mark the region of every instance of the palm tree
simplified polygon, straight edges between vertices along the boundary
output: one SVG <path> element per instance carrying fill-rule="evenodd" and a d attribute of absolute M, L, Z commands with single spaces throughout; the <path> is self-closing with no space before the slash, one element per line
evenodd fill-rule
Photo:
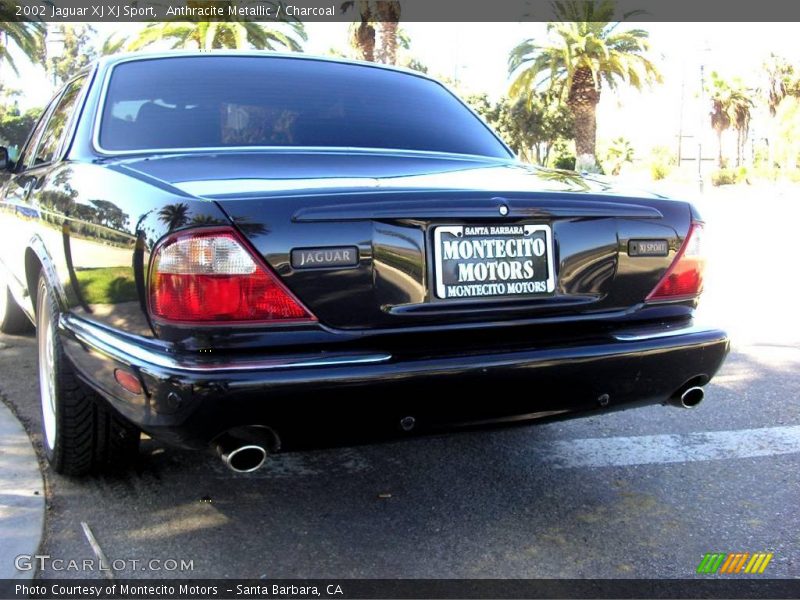
<path fill-rule="evenodd" d="M 723 149 L 722 138 L 724 131 L 730 128 L 731 123 L 728 111 L 728 101 L 729 89 L 726 83 L 718 76 L 716 72 L 712 72 L 711 76 L 712 88 L 710 91 L 711 109 L 710 115 L 711 125 L 717 136 L 718 144 L 718 166 L 720 169 L 725 168 L 726 164 L 723 154 Z"/>
<path fill-rule="evenodd" d="M 723 155 L 722 138 L 724 131 L 732 127 L 737 131 L 737 148 L 736 165 L 740 166 L 743 161 L 744 148 L 748 137 L 751 117 L 751 109 L 755 106 L 750 96 L 751 92 L 740 80 L 736 79 L 729 83 L 719 76 L 716 72 L 712 72 L 711 77 L 712 88 L 710 92 L 711 106 L 711 124 L 718 137 L 718 163 L 720 168 L 724 168 L 726 162 Z"/>
<path fill-rule="evenodd" d="M 800 97 L 800 78 L 795 75 L 794 67 L 787 61 L 783 58 L 772 53 L 768 59 L 763 63 L 763 69 L 766 76 L 766 83 L 764 93 L 771 116 L 775 117 L 778 106 L 786 96 Z"/>
<path fill-rule="evenodd" d="M 382 0 L 377 2 L 378 9 L 380 40 L 379 52 L 376 58 L 380 62 L 384 64 L 395 65 L 397 61 L 398 33 L 398 23 L 400 19 L 401 9 L 400 2 L 396 0 Z"/>
<path fill-rule="evenodd" d="M 606 158 L 606 165 L 611 175 L 616 176 L 620 174 L 621 170 L 625 163 L 632 163 L 634 158 L 634 150 L 630 142 L 623 137 L 618 137 L 612 141 L 607 151 Z"/>
<path fill-rule="evenodd" d="M 164 224 L 168 226 L 169 232 L 184 226 L 189 222 L 189 207 L 186 203 L 180 202 L 181 203 L 167 205 L 160 209 L 158 213 L 159 218 Z"/>
<path fill-rule="evenodd" d="M 793 65 L 784 58 L 772 53 L 763 64 L 764 79 L 760 93 L 765 100 L 771 116 L 776 117 L 779 106 L 786 97 L 800 98 L 800 76 L 796 75 Z M 774 144 L 769 140 L 767 145 L 768 163 L 771 167 L 774 163 Z"/>
<path fill-rule="evenodd" d="M 152 22 L 143 29 L 135 40 L 129 44 L 128 50 L 137 50 L 154 43 L 164 40 L 172 41 L 172 49 L 191 48 L 205 51 L 222 48 L 237 49 L 252 48 L 262 50 L 286 49 L 296 52 L 302 52 L 302 43 L 308 39 L 302 22 L 293 18 L 279 20 L 281 27 L 274 27 L 248 20 L 212 21 L 187 20 L 181 21 Z"/>
<path fill-rule="evenodd" d="M 0 64 L 4 62 L 8 64 L 14 72 L 18 73 L 17 68 L 10 51 L 10 46 L 16 46 L 31 61 L 44 61 L 44 37 L 46 30 L 45 24 L 41 22 L 23 21 L 16 21 L 14 3 L 7 0 L 0 0 Z"/>
<path fill-rule="evenodd" d="M 359 20 L 351 26 L 350 35 L 350 43 L 357 53 L 356 58 L 364 61 L 375 62 L 375 52 L 376 32 L 373 24 L 372 3 L 368 0 L 349 0 L 341 4 L 341 10 L 345 12 L 352 8 L 357 8 L 358 12 Z"/>
<path fill-rule="evenodd" d="M 396 0 L 347 0 L 340 5 L 343 13 L 355 8 L 358 13 L 358 19 L 351 28 L 350 41 L 357 54 L 357 59 L 394 65 L 397 61 L 397 50 L 399 42 L 399 33 L 398 24 L 400 19 L 401 9 L 400 2 Z M 376 24 L 378 34 L 377 39 L 379 43 L 376 44 Z"/>
<path fill-rule="evenodd" d="M 573 136 L 575 140 L 578 170 L 596 170 L 596 107 L 599 102 L 603 84 L 612 90 L 622 82 L 640 90 L 646 85 L 661 81 L 661 76 L 647 55 L 650 49 L 647 31 L 640 29 L 618 30 L 619 22 L 612 22 L 615 10 L 614 0 L 556 0 L 552 6 L 559 20 L 547 24 L 549 40 L 540 46 L 531 38 L 514 47 L 509 57 L 509 72 L 514 78 L 510 91 L 512 97 L 530 97 L 542 87 L 547 87 L 566 102 L 574 118 Z M 639 13 L 639 11 L 622 14 L 623 21 Z"/>
<path fill-rule="evenodd" d="M 743 87 L 738 86 L 733 88 L 729 109 L 730 118 L 733 126 L 737 133 L 737 156 L 736 163 L 737 167 L 742 165 L 746 143 L 748 138 L 751 118 L 751 110 L 755 105 L 749 96 L 750 90 Z"/>
<path fill-rule="evenodd" d="M 127 40 L 124 36 L 120 36 L 117 32 L 111 32 L 103 41 L 98 51 L 100 56 L 107 56 L 121 52 L 124 48 Z"/>

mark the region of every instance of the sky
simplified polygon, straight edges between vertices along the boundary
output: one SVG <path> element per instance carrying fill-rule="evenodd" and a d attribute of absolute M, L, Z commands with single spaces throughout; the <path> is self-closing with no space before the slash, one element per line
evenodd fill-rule
<path fill-rule="evenodd" d="M 796 23 L 636 23 L 636 27 L 643 28 L 650 32 L 653 59 L 664 76 L 664 83 L 643 92 L 624 89 L 617 91 L 604 90 L 598 110 L 598 136 L 600 140 L 622 136 L 630 140 L 637 149 L 647 149 L 657 145 L 675 147 L 679 131 L 690 136 L 700 130 L 703 138 L 710 140 L 713 135 L 701 110 L 699 95 L 701 64 L 707 81 L 711 72 L 716 71 L 725 77 L 737 76 L 756 88 L 763 80 L 761 64 L 770 53 L 782 55 L 796 64 L 800 62 L 800 37 Z M 428 66 L 430 75 L 456 80 L 465 92 L 486 92 L 494 99 L 506 94 L 508 89 L 507 59 L 510 51 L 517 43 L 528 38 L 545 40 L 547 27 L 541 23 L 402 23 L 401 27 L 411 36 L 411 53 Z M 6 66 L 0 76 L 7 85 L 25 92 L 20 101 L 21 108 L 45 104 L 52 91 L 52 85 L 42 67 L 35 67 L 18 59 L 20 77 L 15 77 Z M 306 23 L 309 40 L 305 46 L 307 54 L 325 54 L 331 49 L 346 50 L 348 42 L 348 23 Z M 135 33 L 140 24 L 94 24 L 102 39 L 112 32 Z M 753 121 L 752 135 L 758 136 L 759 119 L 757 114 Z"/>

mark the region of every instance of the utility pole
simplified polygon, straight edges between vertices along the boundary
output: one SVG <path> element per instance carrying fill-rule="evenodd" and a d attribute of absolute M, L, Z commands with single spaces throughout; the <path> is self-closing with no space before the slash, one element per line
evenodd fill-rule
<path fill-rule="evenodd" d="M 700 79 L 699 101 L 700 105 L 697 138 L 697 175 L 700 194 L 704 192 L 704 183 L 702 165 L 702 133 L 706 126 L 708 113 L 706 104 L 705 91 L 705 58 L 710 49 L 706 40 L 701 47 L 700 52 L 700 65 L 699 69 Z"/>
<path fill-rule="evenodd" d="M 680 170 L 682 163 L 682 150 L 683 128 L 684 104 L 685 80 L 685 66 L 682 74 L 681 85 L 679 112 L 678 134 L 677 145 L 677 165 Z"/>
<path fill-rule="evenodd" d="M 698 129 L 697 140 L 697 172 L 699 191 L 702 194 L 704 190 L 704 184 L 702 168 L 702 137 L 701 133 L 705 123 L 705 104 L 704 81 L 704 66 L 701 61 L 700 70 L 700 94 L 699 92 L 700 105 Z"/>

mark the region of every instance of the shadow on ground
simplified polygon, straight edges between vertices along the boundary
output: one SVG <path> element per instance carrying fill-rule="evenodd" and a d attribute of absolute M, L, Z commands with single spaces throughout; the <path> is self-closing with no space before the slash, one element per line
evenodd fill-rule
<path fill-rule="evenodd" d="M 545 459 L 541 448 L 556 440 L 769 427 L 781 424 L 800 424 L 799 413 L 787 409 L 788 400 L 800 396 L 799 349 L 793 346 L 745 347 L 731 356 L 702 406 L 693 412 L 654 407 L 566 422 L 425 437 L 390 443 L 297 452 L 274 456 L 263 470 L 251 475 L 235 475 L 210 454 L 173 450 L 146 439 L 136 470 L 126 474 L 73 480 L 46 471 L 50 508 L 44 550 L 51 555 L 70 558 L 93 557 L 79 524 L 88 521 L 109 559 L 181 559 L 193 561 L 193 572 L 127 571 L 126 576 L 154 578 L 170 576 L 247 577 L 691 577 L 700 558 L 708 551 L 775 551 L 773 576 L 796 573 L 800 523 L 796 500 L 798 455 L 620 467 L 557 469 Z M 17 410 L 36 442 L 40 444 L 33 337 L 3 337 L 0 391 Z M 86 576 L 49 570 L 40 576 Z"/>

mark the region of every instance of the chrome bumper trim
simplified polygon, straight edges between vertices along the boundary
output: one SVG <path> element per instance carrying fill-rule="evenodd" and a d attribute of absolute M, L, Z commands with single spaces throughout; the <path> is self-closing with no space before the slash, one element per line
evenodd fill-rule
<path fill-rule="evenodd" d="M 139 367 L 153 366 L 187 372 L 204 373 L 212 373 L 232 371 L 256 371 L 337 366 L 385 362 L 391 359 L 391 355 L 384 353 L 319 353 L 312 355 L 277 356 L 258 360 L 198 363 L 183 361 L 162 351 L 141 346 L 128 339 L 130 337 L 115 334 L 82 319 L 67 315 L 61 315 L 58 328 L 85 346 L 120 362 Z M 142 340 L 143 344 L 152 346 L 151 342 Z"/>
<path fill-rule="evenodd" d="M 612 336 L 615 340 L 623 342 L 636 342 L 667 338 L 685 335 L 690 335 L 714 331 L 714 328 L 694 325 L 684 325 L 673 328 L 665 327 L 642 329 L 633 329 L 626 331 L 613 333 Z"/>

